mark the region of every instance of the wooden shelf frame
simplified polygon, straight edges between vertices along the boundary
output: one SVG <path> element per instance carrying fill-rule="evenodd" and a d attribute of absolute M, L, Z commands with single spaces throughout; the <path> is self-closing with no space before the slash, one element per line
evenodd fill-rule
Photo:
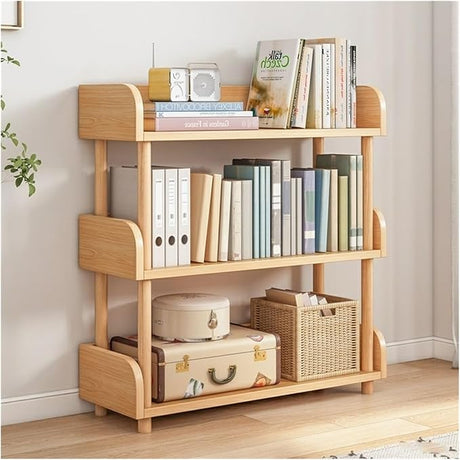
<path fill-rule="evenodd" d="M 361 382 L 361 391 L 366 394 L 373 393 L 373 381 L 386 377 L 386 355 L 384 339 L 381 333 L 373 328 L 372 292 L 373 288 L 373 259 L 386 256 L 386 227 L 382 213 L 374 208 L 372 199 L 373 137 L 386 135 L 386 110 L 384 98 L 378 89 L 368 86 L 357 87 L 357 129 L 308 129 L 233 131 L 156 132 L 144 131 L 144 100 L 147 100 L 147 87 L 128 84 L 109 84 L 105 85 L 80 85 L 79 90 L 79 134 L 81 138 L 95 140 L 95 210 L 93 215 L 82 215 L 79 219 L 79 262 L 81 267 L 95 272 L 95 343 L 80 345 L 80 397 L 96 404 L 95 415 L 105 415 L 108 408 L 138 420 L 138 432 L 151 432 L 151 417 L 278 396 Z M 151 195 L 150 166 L 152 162 L 152 144 L 156 142 L 288 139 L 313 140 L 313 164 L 324 151 L 325 139 L 331 137 L 360 137 L 363 160 L 363 232 L 364 250 L 259 259 L 220 263 L 192 264 L 188 266 L 152 269 L 151 252 Z M 279 385 L 256 389 L 250 389 L 158 404 L 151 402 L 151 322 L 152 280 L 179 277 L 308 265 L 313 265 L 313 289 L 318 292 L 324 292 L 324 263 L 357 260 L 361 262 L 361 372 L 305 382 L 282 381 Z M 138 186 L 138 222 L 108 217 L 107 200 L 108 140 L 137 142 Z M 108 275 L 135 280 L 138 285 L 138 360 L 108 350 L 108 298 L 107 291 Z M 222 87 L 222 100 L 246 100 L 249 88 L 238 86 Z"/>

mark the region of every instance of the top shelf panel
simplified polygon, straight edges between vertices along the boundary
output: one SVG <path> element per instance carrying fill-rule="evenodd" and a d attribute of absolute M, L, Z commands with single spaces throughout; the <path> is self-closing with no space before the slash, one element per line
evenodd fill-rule
<path fill-rule="evenodd" d="M 168 141 L 225 140 L 276 139 L 300 139 L 324 137 L 346 137 L 379 136 L 386 135 L 386 106 L 382 93 L 376 88 L 369 86 L 357 86 L 357 129 L 265 129 L 241 131 L 182 131 L 166 132 L 144 131 L 144 106 L 143 102 L 148 100 L 148 86 L 138 86 L 131 84 L 102 84 L 100 85 L 79 85 L 79 138 L 86 139 L 162 142 Z M 223 101 L 247 101 L 248 86 L 223 86 L 221 92 Z"/>

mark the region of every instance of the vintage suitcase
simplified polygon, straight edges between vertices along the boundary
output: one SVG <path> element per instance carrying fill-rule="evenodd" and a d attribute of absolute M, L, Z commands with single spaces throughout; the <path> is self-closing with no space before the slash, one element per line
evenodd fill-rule
<path fill-rule="evenodd" d="M 152 337 L 152 399 L 156 402 L 161 402 L 240 389 L 277 384 L 280 379 L 280 344 L 278 335 L 231 324 L 230 334 L 222 340 L 207 342 L 168 342 Z M 121 337 L 117 336 L 111 339 L 111 349 L 137 358 L 137 336 Z"/>

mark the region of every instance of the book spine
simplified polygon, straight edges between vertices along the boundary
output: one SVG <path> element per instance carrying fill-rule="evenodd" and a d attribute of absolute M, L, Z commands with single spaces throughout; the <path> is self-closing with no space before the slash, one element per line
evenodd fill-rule
<path fill-rule="evenodd" d="M 295 178 L 296 184 L 296 243 L 296 255 L 302 255 L 302 178 Z"/>
<path fill-rule="evenodd" d="M 156 112 L 177 111 L 229 111 L 239 111 L 244 110 L 244 103 L 241 101 L 236 102 L 218 101 L 196 101 L 180 102 L 167 101 L 163 102 L 144 102 L 144 110 L 152 110 Z"/>
<path fill-rule="evenodd" d="M 330 44 L 330 89 L 331 111 L 331 128 L 336 128 L 336 111 L 337 113 L 336 98 L 336 49 L 335 44 Z"/>
<path fill-rule="evenodd" d="M 231 200 L 231 193 L 232 185 L 230 181 L 224 179 L 222 180 L 220 216 L 219 223 L 219 233 L 218 256 L 218 261 L 228 261 L 229 234 L 230 226 Z"/>
<path fill-rule="evenodd" d="M 329 203 L 330 172 L 331 171 L 327 169 L 315 169 L 315 221 L 316 225 L 315 230 L 315 252 L 326 252 L 327 248 L 327 231 L 328 225 Z"/>
<path fill-rule="evenodd" d="M 356 104 L 357 100 L 356 93 L 357 80 L 356 71 L 356 46 L 352 44 L 351 49 L 351 75 L 350 79 L 351 89 L 351 128 L 357 128 L 356 119 Z"/>
<path fill-rule="evenodd" d="M 241 180 L 241 258 L 244 260 L 253 258 L 253 196 L 252 198 L 253 185 L 252 180 Z"/>
<path fill-rule="evenodd" d="M 204 118 L 211 117 L 253 117 L 253 112 L 251 111 L 189 111 L 160 111 L 156 112 L 144 112 L 144 117 L 159 118 L 169 118 L 200 117 Z"/>
<path fill-rule="evenodd" d="M 338 229 L 339 227 L 338 236 L 338 251 L 348 251 L 348 187 L 348 176 L 344 175 L 340 175 L 338 179 Z"/>
<path fill-rule="evenodd" d="M 363 159 L 362 155 L 356 155 L 356 172 L 357 206 L 357 226 L 356 230 L 357 234 L 356 247 L 357 250 L 363 250 Z"/>
<path fill-rule="evenodd" d="M 347 128 L 347 49 L 347 40 L 338 38 L 336 41 L 336 55 L 335 59 L 336 63 L 336 80 L 335 84 L 336 90 L 336 128 Z"/>
<path fill-rule="evenodd" d="M 296 95 L 295 104 L 291 120 L 291 127 L 296 128 L 305 128 L 307 119 L 308 102 L 310 89 L 311 73 L 313 51 L 312 47 L 304 46 L 299 70 L 298 83 L 296 90 Z"/>
<path fill-rule="evenodd" d="M 327 246 L 327 250 L 333 252 L 338 251 L 338 173 L 337 169 L 330 169 L 330 182 L 329 205 L 329 217 L 327 233 L 328 235 Z"/>
<path fill-rule="evenodd" d="M 229 237 L 228 260 L 238 261 L 242 259 L 241 248 L 242 250 L 242 233 L 241 235 L 242 215 L 241 201 L 242 195 L 242 186 L 240 180 L 232 180 L 231 204 L 230 217 L 230 232 Z"/>
<path fill-rule="evenodd" d="M 306 127 L 310 129 L 322 129 L 322 45 L 313 45 L 313 54 L 310 89 L 310 93 L 308 103 Z"/>
<path fill-rule="evenodd" d="M 351 128 L 352 113 L 351 106 L 352 101 L 351 100 L 351 75 L 352 71 L 351 60 L 351 41 L 347 39 L 346 44 L 346 68 L 347 66 L 346 78 L 346 127 Z"/>
<path fill-rule="evenodd" d="M 287 256 L 291 254 L 291 203 L 290 185 L 291 175 L 291 164 L 290 160 L 281 160 L 281 213 L 282 217 L 281 226 L 281 253 L 283 256 Z"/>
<path fill-rule="evenodd" d="M 205 130 L 209 131 L 216 130 L 247 130 L 258 129 L 259 126 L 258 117 L 253 117 L 182 117 L 180 118 L 158 118 L 154 120 L 155 131 L 195 131 Z"/>
<path fill-rule="evenodd" d="M 291 232 L 290 236 L 291 244 L 291 250 L 290 255 L 296 255 L 297 250 L 296 246 L 297 240 L 296 234 L 297 228 L 297 199 L 296 195 L 297 191 L 296 186 L 296 178 L 291 178 L 290 183 L 290 188 L 291 210 L 290 214 L 291 218 Z"/>
<path fill-rule="evenodd" d="M 330 44 L 323 44 L 322 47 L 322 128 L 326 129 L 331 128 L 331 69 L 330 48 Z"/>

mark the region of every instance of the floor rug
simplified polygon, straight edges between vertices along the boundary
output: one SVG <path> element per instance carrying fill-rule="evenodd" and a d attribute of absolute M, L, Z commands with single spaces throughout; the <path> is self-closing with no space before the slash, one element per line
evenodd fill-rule
<path fill-rule="evenodd" d="M 381 458 L 400 459 L 423 459 L 428 458 L 451 459 L 459 459 L 458 448 L 458 432 L 453 432 L 430 437 L 420 437 L 416 440 L 412 441 L 404 441 L 385 446 L 359 451 L 350 450 L 348 454 L 337 456 L 332 455 L 324 458 L 349 459 L 356 458 L 377 459 Z"/>

